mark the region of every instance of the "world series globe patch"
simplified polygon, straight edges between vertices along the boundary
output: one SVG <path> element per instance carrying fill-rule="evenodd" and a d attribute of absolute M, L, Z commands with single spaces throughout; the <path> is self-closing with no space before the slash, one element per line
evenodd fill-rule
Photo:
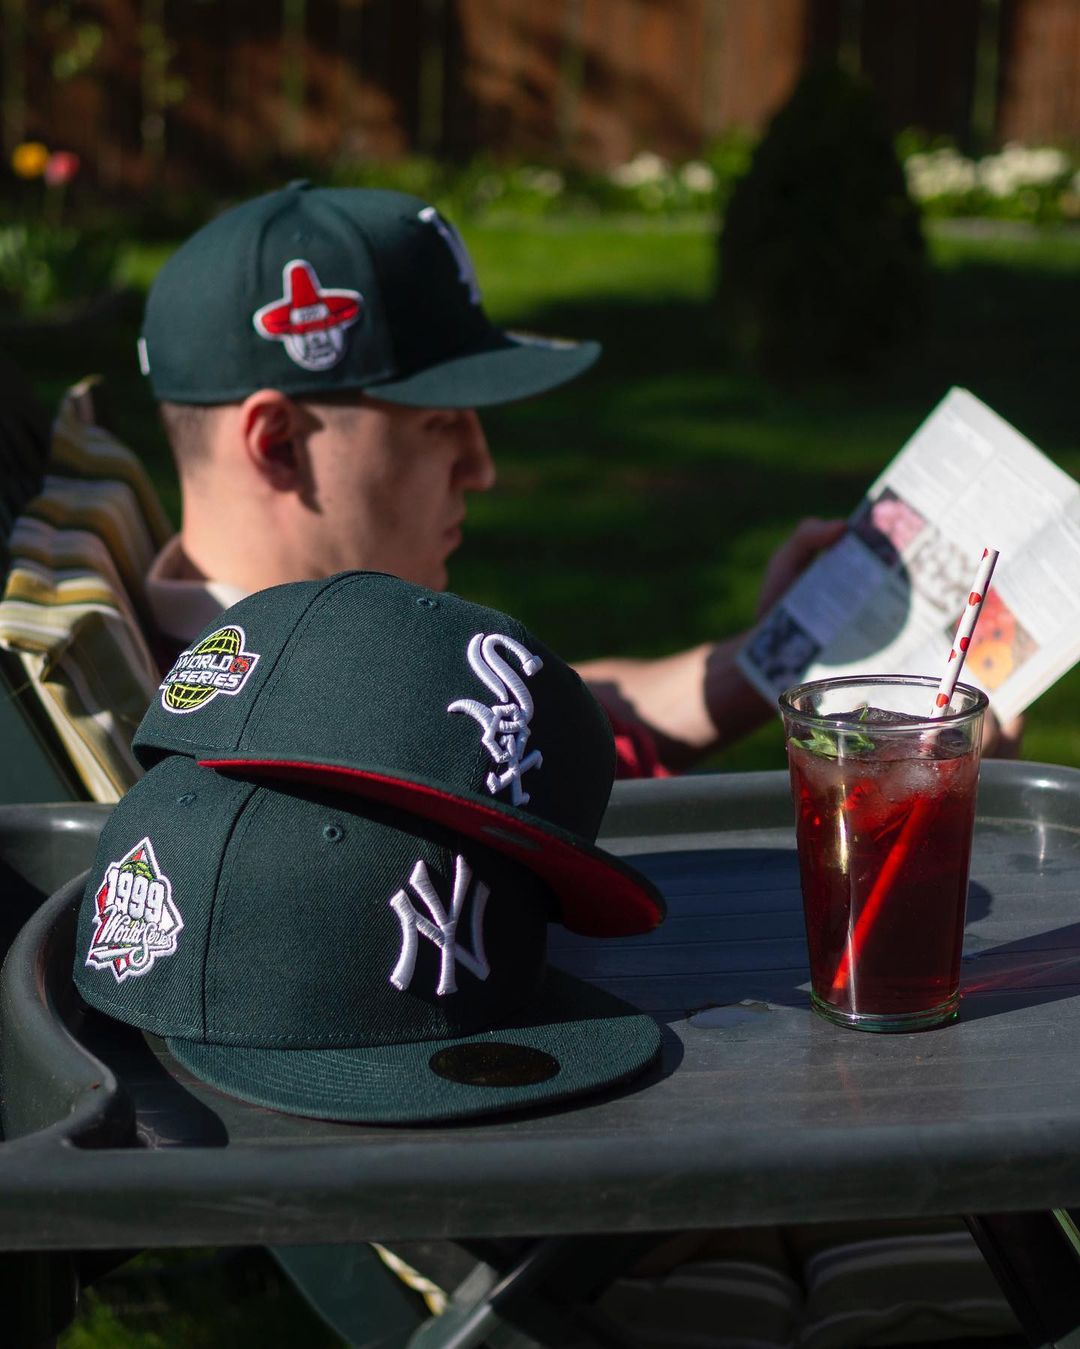
<path fill-rule="evenodd" d="M 213 632 L 195 647 L 179 654 L 160 686 L 162 707 L 169 712 L 180 714 L 194 712 L 206 706 L 219 694 L 234 696 L 243 689 L 260 658 L 259 654 L 246 650 L 246 638 L 243 628 L 228 625 Z"/>

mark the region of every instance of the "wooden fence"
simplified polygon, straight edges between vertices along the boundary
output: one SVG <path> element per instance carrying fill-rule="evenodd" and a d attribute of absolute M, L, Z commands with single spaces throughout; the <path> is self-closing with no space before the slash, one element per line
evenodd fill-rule
<path fill-rule="evenodd" d="M 1076 145 L 1080 140 L 1080 0 L 546 0 L 153 0 L 0 0 L 0 109 L 5 149 L 30 136 L 79 152 L 101 182 L 135 187 L 162 180 L 236 182 L 288 161 L 323 165 L 338 158 L 380 158 L 414 152 L 465 157 L 480 150 L 539 161 L 611 166 L 646 148 L 676 159 L 692 157 L 727 127 L 763 125 L 810 60 L 841 56 L 876 83 L 895 128 L 913 125 L 953 136 L 976 151 L 1008 140 Z"/>

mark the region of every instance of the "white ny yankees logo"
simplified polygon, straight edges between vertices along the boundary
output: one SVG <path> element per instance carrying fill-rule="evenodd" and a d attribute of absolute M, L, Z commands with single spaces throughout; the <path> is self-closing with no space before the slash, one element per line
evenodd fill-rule
<path fill-rule="evenodd" d="M 522 785 L 523 774 L 542 765 L 542 753 L 536 749 L 525 755 L 525 747 L 531 733 L 530 723 L 534 710 L 534 704 L 525 683 L 497 652 L 499 645 L 517 657 L 526 676 L 531 676 L 543 668 L 543 662 L 515 640 L 500 634 L 476 634 L 470 641 L 467 651 L 469 664 L 480 679 L 492 692 L 498 701 L 489 707 L 475 699 L 459 699 L 449 705 L 447 712 L 463 712 L 475 718 L 483 728 L 482 743 L 501 770 L 488 773 L 485 784 L 493 795 L 510 785 L 513 805 L 527 804 L 531 798 Z"/>
<path fill-rule="evenodd" d="M 481 295 L 474 267 L 463 240 L 454 227 L 440 215 L 434 207 L 429 206 L 422 209 L 419 213 L 420 220 L 434 227 L 450 249 L 457 265 L 459 280 L 468 288 L 470 302 L 475 305 L 480 303 Z"/>
<path fill-rule="evenodd" d="M 431 916 L 430 920 L 416 910 L 405 890 L 400 890 L 388 901 L 402 924 L 402 946 L 398 961 L 390 977 L 390 982 L 401 991 L 408 989 L 413 976 L 418 946 L 418 934 L 430 940 L 439 948 L 441 956 L 440 974 L 436 993 L 440 996 L 456 992 L 455 963 L 459 963 L 482 981 L 487 979 L 490 969 L 484 950 L 482 922 L 490 887 L 478 880 L 473 891 L 471 930 L 472 952 L 460 949 L 456 939 L 456 930 L 472 880 L 471 868 L 462 856 L 456 856 L 452 901 L 449 916 L 445 911 L 424 862 L 417 860 L 408 884 L 426 906 Z"/>

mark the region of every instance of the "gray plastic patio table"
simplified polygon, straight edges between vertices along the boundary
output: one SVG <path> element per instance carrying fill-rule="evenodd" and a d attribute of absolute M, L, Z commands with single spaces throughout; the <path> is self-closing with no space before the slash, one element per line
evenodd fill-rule
<path fill-rule="evenodd" d="M 983 772 L 970 892 L 960 1020 L 936 1031 L 877 1037 L 830 1026 L 810 1013 L 792 810 L 784 772 L 708 776 L 618 785 L 602 833 L 606 847 L 635 861 L 666 893 L 669 918 L 654 934 L 627 940 L 591 940 L 552 929 L 552 962 L 614 991 L 654 1014 L 666 1029 L 660 1068 L 620 1090 L 557 1109 L 451 1127 L 383 1128 L 309 1121 L 245 1105 L 201 1084 L 173 1062 L 160 1044 L 79 1009 L 68 984 L 77 884 L 64 888 L 41 908 L 17 939 L 3 977 L 3 1143 L 0 1147 L 0 1248 L 9 1250 L 380 1241 L 420 1237 L 542 1237 L 874 1217 L 1025 1212 L 1080 1207 L 1080 771 L 1043 765 L 987 763 Z"/>

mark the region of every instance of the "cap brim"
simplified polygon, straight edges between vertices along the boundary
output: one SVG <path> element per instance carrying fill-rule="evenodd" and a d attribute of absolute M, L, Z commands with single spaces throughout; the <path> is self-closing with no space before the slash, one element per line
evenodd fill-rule
<path fill-rule="evenodd" d="M 527 1015 L 476 1035 L 417 1043 L 355 1048 L 253 1048 L 204 1044 L 170 1037 L 165 1042 L 176 1059 L 203 1081 L 254 1104 L 306 1116 L 352 1122 L 388 1124 L 431 1123 L 524 1109 L 600 1090 L 636 1076 L 657 1059 L 663 1038 L 656 1022 L 615 997 L 558 970 L 549 970 L 541 993 Z"/>
<path fill-rule="evenodd" d="M 365 386 L 364 393 L 389 402 L 418 407 L 476 407 L 503 404 L 537 395 L 574 379 L 590 367 L 600 355 L 600 343 L 589 341 L 575 343 L 496 330 L 485 344 L 405 377 Z"/>
<path fill-rule="evenodd" d="M 505 854 L 543 879 L 550 887 L 560 904 L 560 921 L 570 930 L 585 936 L 627 936 L 652 931 L 664 918 L 665 906 L 659 891 L 641 874 L 617 858 L 562 829 L 496 800 L 487 801 L 453 795 L 437 784 L 414 777 L 397 777 L 340 763 L 268 758 L 225 757 L 199 758 L 199 765 L 256 779 L 297 782 L 360 796 L 432 821 Z"/>

